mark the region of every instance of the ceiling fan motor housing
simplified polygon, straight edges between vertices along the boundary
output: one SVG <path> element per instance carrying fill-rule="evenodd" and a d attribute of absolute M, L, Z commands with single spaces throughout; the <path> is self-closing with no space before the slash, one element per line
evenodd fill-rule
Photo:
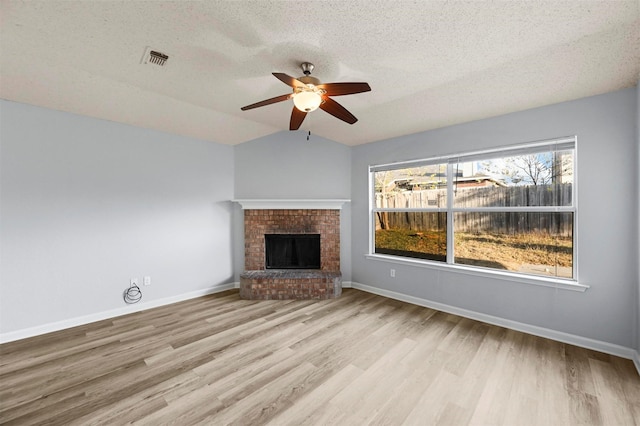
<path fill-rule="evenodd" d="M 298 78 L 299 81 L 308 85 L 310 84 L 316 86 L 321 84 L 320 80 L 314 77 L 307 75 Z"/>

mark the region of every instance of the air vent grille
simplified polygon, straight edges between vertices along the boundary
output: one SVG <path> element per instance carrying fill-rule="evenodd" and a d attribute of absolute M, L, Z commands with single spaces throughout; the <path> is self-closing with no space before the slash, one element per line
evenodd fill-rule
<path fill-rule="evenodd" d="M 143 64 L 152 64 L 162 66 L 164 66 L 169 58 L 169 56 L 156 50 L 152 50 L 148 45 L 145 49 L 141 62 Z"/>
<path fill-rule="evenodd" d="M 163 66 L 168 59 L 169 57 L 166 55 L 162 53 L 155 51 L 151 50 L 153 51 L 150 51 L 150 57 L 149 62 L 155 64 L 162 66 Z"/>

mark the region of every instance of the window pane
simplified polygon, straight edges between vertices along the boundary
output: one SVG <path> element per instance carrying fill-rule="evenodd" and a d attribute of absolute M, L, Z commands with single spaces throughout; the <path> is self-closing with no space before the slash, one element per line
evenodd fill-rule
<path fill-rule="evenodd" d="M 476 212 L 454 213 L 455 235 L 455 263 L 507 270 L 529 274 L 569 278 L 573 278 L 573 213 Z"/>
<path fill-rule="evenodd" d="M 550 151 L 507 157 L 460 163 L 455 166 L 454 194 L 454 206 L 460 208 L 532 206 L 572 206 L 573 170 L 573 149 L 564 151 Z"/>
<path fill-rule="evenodd" d="M 425 166 L 374 172 L 375 198 L 375 204 L 377 208 L 443 208 L 447 206 L 446 194 L 447 190 L 446 163 Z"/>
<path fill-rule="evenodd" d="M 440 261 L 446 262 L 446 213 L 442 212 L 376 212 L 375 253 L 382 254 L 387 254 Z"/>

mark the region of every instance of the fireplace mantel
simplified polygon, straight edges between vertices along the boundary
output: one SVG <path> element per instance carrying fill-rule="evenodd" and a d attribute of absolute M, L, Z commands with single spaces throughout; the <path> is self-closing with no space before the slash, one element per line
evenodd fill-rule
<path fill-rule="evenodd" d="M 235 199 L 230 201 L 232 201 L 240 204 L 243 210 L 261 210 L 298 209 L 313 209 L 340 210 L 343 204 L 351 201 L 348 199 Z"/>

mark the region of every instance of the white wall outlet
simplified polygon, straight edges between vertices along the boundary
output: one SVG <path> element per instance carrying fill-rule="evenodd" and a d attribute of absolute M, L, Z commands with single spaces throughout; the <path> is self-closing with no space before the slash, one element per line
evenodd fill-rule
<path fill-rule="evenodd" d="M 149 276 L 145 276 L 143 280 L 145 286 L 151 285 L 151 277 Z"/>
<path fill-rule="evenodd" d="M 390 269 L 390 277 L 391 277 L 395 278 L 395 271 L 396 273 L 395 269 Z"/>
<path fill-rule="evenodd" d="M 130 281 L 130 286 L 138 286 L 138 279 L 136 278 L 131 278 Z"/>

